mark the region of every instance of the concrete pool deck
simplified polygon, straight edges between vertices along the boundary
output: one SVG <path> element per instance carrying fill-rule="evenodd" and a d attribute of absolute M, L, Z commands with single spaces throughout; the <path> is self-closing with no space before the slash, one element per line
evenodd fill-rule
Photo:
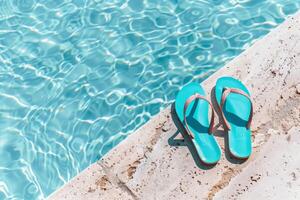
<path fill-rule="evenodd" d="M 298 155 L 300 151 L 300 11 L 266 36 L 258 41 L 243 53 L 207 79 L 201 83 L 209 94 L 218 77 L 230 75 L 236 77 L 246 84 L 251 93 L 254 104 L 254 116 L 252 125 L 253 137 L 253 155 L 245 162 L 231 158 L 227 153 L 222 126 L 216 126 L 215 135 L 223 151 L 222 159 L 217 165 L 210 167 L 203 166 L 195 154 L 191 143 L 184 135 L 185 141 L 178 130 L 175 116 L 171 107 L 164 110 L 118 145 L 100 160 L 89 167 L 78 175 L 48 198 L 49 200 L 106 199 L 141 199 L 145 200 L 190 199 L 252 199 L 259 196 L 264 199 L 300 199 L 300 159 Z"/>

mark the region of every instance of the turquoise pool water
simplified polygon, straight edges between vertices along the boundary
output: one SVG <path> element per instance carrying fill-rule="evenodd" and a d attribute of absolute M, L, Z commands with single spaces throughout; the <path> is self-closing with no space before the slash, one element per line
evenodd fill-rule
<path fill-rule="evenodd" d="M 128 135 L 172 102 L 177 91 L 182 85 L 194 80 L 201 81 L 240 53 L 254 41 L 263 36 L 299 9 L 300 0 L 185 0 L 105 0 L 0 0 L 0 199 L 43 199 L 86 167 L 100 158 Z"/>

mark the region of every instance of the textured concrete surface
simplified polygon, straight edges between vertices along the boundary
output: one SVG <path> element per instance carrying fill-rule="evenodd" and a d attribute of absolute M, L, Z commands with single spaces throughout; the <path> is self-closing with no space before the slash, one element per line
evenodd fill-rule
<path fill-rule="evenodd" d="M 102 159 L 88 168 L 59 190 L 48 198 L 52 200 L 73 199 L 141 199 L 145 200 L 164 199 L 252 199 L 264 193 L 274 193 L 273 198 L 267 194 L 261 197 L 268 199 L 283 197 L 290 199 L 299 199 L 299 172 L 300 160 L 296 156 L 299 151 L 300 89 L 300 12 L 285 22 L 224 67 L 202 83 L 209 94 L 218 77 L 228 75 L 237 77 L 247 85 L 251 92 L 254 104 L 254 116 L 252 125 L 254 150 L 253 155 L 245 162 L 231 158 L 226 151 L 225 135 L 222 126 L 216 125 L 215 134 L 223 150 L 222 158 L 217 165 L 209 167 L 203 165 L 195 153 L 194 148 L 183 133 L 183 139 L 176 118 L 171 108 L 167 108 L 111 151 Z M 285 190 L 285 194 L 280 192 Z"/>
<path fill-rule="evenodd" d="M 298 156 L 300 149 L 300 126 L 291 129 L 285 134 L 280 134 L 280 132 L 275 133 L 265 145 L 264 145 L 256 159 L 245 168 L 240 174 L 233 178 L 229 185 L 217 194 L 215 199 L 229 200 L 230 199 L 257 199 L 257 198 L 266 200 L 267 199 L 273 200 L 278 199 L 299 199 L 300 195 L 300 156 Z"/>

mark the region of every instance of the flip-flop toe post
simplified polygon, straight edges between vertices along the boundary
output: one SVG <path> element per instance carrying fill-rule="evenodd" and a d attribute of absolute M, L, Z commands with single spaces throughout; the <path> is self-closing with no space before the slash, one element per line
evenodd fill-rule
<path fill-rule="evenodd" d="M 186 131 L 189 135 L 201 160 L 206 164 L 213 164 L 217 163 L 220 159 L 221 155 L 221 151 L 219 146 L 216 140 L 212 134 L 213 123 L 214 119 L 214 113 L 212 109 L 211 119 L 209 116 L 209 108 L 213 106 L 205 96 L 205 92 L 199 83 L 190 83 L 182 88 L 177 95 L 175 102 L 175 107 L 176 113 L 182 125 Z"/>
<path fill-rule="evenodd" d="M 253 113 L 253 107 L 249 91 L 243 83 L 238 80 L 231 77 L 223 77 L 218 79 L 215 88 L 215 94 L 216 100 L 219 106 L 223 120 L 225 129 L 228 133 L 228 142 L 230 154 L 238 158 L 245 159 L 250 156 L 252 151 L 251 134 L 250 126 L 251 124 Z"/>

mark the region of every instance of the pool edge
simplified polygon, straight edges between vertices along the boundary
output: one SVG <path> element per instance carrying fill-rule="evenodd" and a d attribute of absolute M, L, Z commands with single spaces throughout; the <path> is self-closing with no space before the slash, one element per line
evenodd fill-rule
<path fill-rule="evenodd" d="M 206 197 L 211 198 L 218 192 L 228 185 L 232 177 L 234 177 L 256 158 L 260 148 L 268 140 L 258 141 L 256 136 L 273 129 L 279 132 L 286 132 L 280 120 L 274 126 L 274 115 L 283 104 L 283 106 L 292 100 L 298 98 L 297 91 L 300 83 L 292 72 L 299 72 L 300 60 L 300 12 L 297 12 L 283 23 L 273 30 L 211 76 L 201 83 L 209 94 L 218 77 L 227 75 L 236 77 L 243 81 L 250 89 L 255 105 L 255 114 L 253 123 L 254 141 L 254 154 L 248 161 L 240 165 L 227 160 L 223 152 L 221 161 L 210 170 L 198 168 L 186 146 L 169 147 L 170 137 L 176 133 L 177 129 L 172 120 L 171 107 L 166 108 L 109 152 L 99 161 L 93 164 L 75 177 L 65 185 L 48 197 L 48 199 L 128 199 L 165 199 L 180 198 Z M 224 150 L 223 138 L 218 137 L 219 142 Z M 283 117 L 295 117 L 287 114 Z M 272 138 L 272 132 L 267 136 Z"/>

